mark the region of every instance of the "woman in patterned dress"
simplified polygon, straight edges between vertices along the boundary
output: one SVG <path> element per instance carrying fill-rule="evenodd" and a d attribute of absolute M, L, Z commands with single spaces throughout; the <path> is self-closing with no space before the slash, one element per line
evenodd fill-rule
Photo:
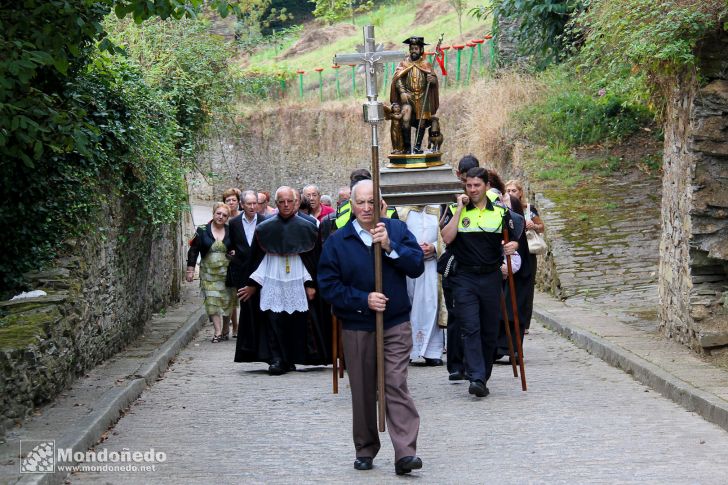
<path fill-rule="evenodd" d="M 222 202 L 217 202 L 213 207 L 213 218 L 208 224 L 198 227 L 195 236 L 190 243 L 188 254 L 186 280 L 191 283 L 193 277 L 198 255 L 202 256 L 200 267 L 200 282 L 206 311 L 214 326 L 214 336 L 211 342 L 216 343 L 222 340 L 222 317 L 230 314 L 233 303 L 231 295 L 225 284 L 229 259 L 234 253 L 230 239 L 227 223 L 230 212 L 229 206 Z"/>

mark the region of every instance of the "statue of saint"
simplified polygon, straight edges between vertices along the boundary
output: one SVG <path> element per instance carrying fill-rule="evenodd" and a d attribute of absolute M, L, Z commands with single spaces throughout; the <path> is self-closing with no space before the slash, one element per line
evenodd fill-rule
<path fill-rule="evenodd" d="M 410 37 L 403 42 L 409 45 L 409 56 L 399 63 L 396 69 L 392 82 L 390 94 L 390 102 L 400 106 L 402 116 L 399 123 L 392 123 L 391 130 L 397 130 L 399 125 L 403 142 L 404 153 L 422 153 L 422 146 L 425 130 L 431 126 L 433 117 L 436 113 L 439 106 L 439 93 L 438 80 L 432 65 L 424 58 L 424 49 L 425 43 L 423 37 Z M 412 128 L 415 128 L 415 143 L 412 142 Z M 439 125 L 436 129 L 439 135 Z M 391 137 L 396 138 L 394 132 Z"/>

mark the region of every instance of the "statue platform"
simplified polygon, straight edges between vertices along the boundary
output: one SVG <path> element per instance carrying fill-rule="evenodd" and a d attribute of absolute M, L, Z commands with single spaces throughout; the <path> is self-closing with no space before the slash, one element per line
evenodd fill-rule
<path fill-rule="evenodd" d="M 426 168 L 444 165 L 441 159 L 443 153 L 439 152 L 430 152 L 432 153 L 412 154 L 392 154 L 388 155 L 389 161 L 390 161 L 389 166 L 393 168 L 404 168 L 409 169 L 422 168 Z"/>
<path fill-rule="evenodd" d="M 462 183 L 457 179 L 451 166 L 440 161 L 438 163 L 420 168 L 400 168 L 393 165 L 380 169 L 380 188 L 383 197 L 389 205 L 423 205 L 449 203 L 454 203 L 457 195 L 463 193 Z M 390 155 L 390 160 L 394 157 L 419 157 L 436 155 L 439 160 L 441 153 L 435 154 L 409 155 Z"/>

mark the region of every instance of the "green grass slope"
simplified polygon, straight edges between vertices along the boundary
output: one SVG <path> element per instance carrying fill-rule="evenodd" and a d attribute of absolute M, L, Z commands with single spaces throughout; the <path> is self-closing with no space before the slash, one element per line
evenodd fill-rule
<path fill-rule="evenodd" d="M 267 72 L 290 72 L 299 69 L 310 70 L 316 67 L 329 68 L 335 53 L 355 52 L 356 46 L 363 44 L 362 25 L 374 25 L 377 42 L 389 47 L 405 49 L 402 40 L 413 35 L 425 36 L 427 43 L 435 44 L 440 35 L 444 33 L 444 44 L 462 43 L 473 38 L 482 38 L 484 34 L 490 30 L 490 22 L 485 23 L 469 16 L 466 11 L 462 17 L 462 37 L 459 33 L 457 13 L 449 5 L 447 0 L 429 0 L 413 1 L 409 0 L 389 5 L 384 5 L 367 14 L 356 17 L 356 29 L 352 29 L 352 33 L 327 44 L 318 46 L 309 52 L 283 59 L 282 54 L 295 44 L 298 38 L 290 39 L 279 49 L 269 48 L 261 49 L 243 59 L 243 63 L 248 70 Z M 432 15 L 426 15 L 424 23 L 415 24 L 417 11 L 432 12 Z M 311 24 L 305 27 L 304 31 L 324 26 Z"/>

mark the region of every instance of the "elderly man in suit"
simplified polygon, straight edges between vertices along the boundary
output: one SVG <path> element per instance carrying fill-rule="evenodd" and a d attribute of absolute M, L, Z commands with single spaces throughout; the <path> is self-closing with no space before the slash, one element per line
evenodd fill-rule
<path fill-rule="evenodd" d="M 267 218 L 258 213 L 258 200 L 256 192 L 247 189 L 241 196 L 243 207 L 243 212 L 229 221 L 229 228 L 230 236 L 235 252 L 228 269 L 228 276 L 229 284 L 239 289 L 245 286 L 246 282 L 255 268 L 251 266 L 251 261 L 254 233 L 258 224 Z M 260 342 L 261 328 L 265 315 L 259 310 L 259 296 L 240 303 L 239 330 L 234 362 L 247 362 L 255 359 Z"/>

